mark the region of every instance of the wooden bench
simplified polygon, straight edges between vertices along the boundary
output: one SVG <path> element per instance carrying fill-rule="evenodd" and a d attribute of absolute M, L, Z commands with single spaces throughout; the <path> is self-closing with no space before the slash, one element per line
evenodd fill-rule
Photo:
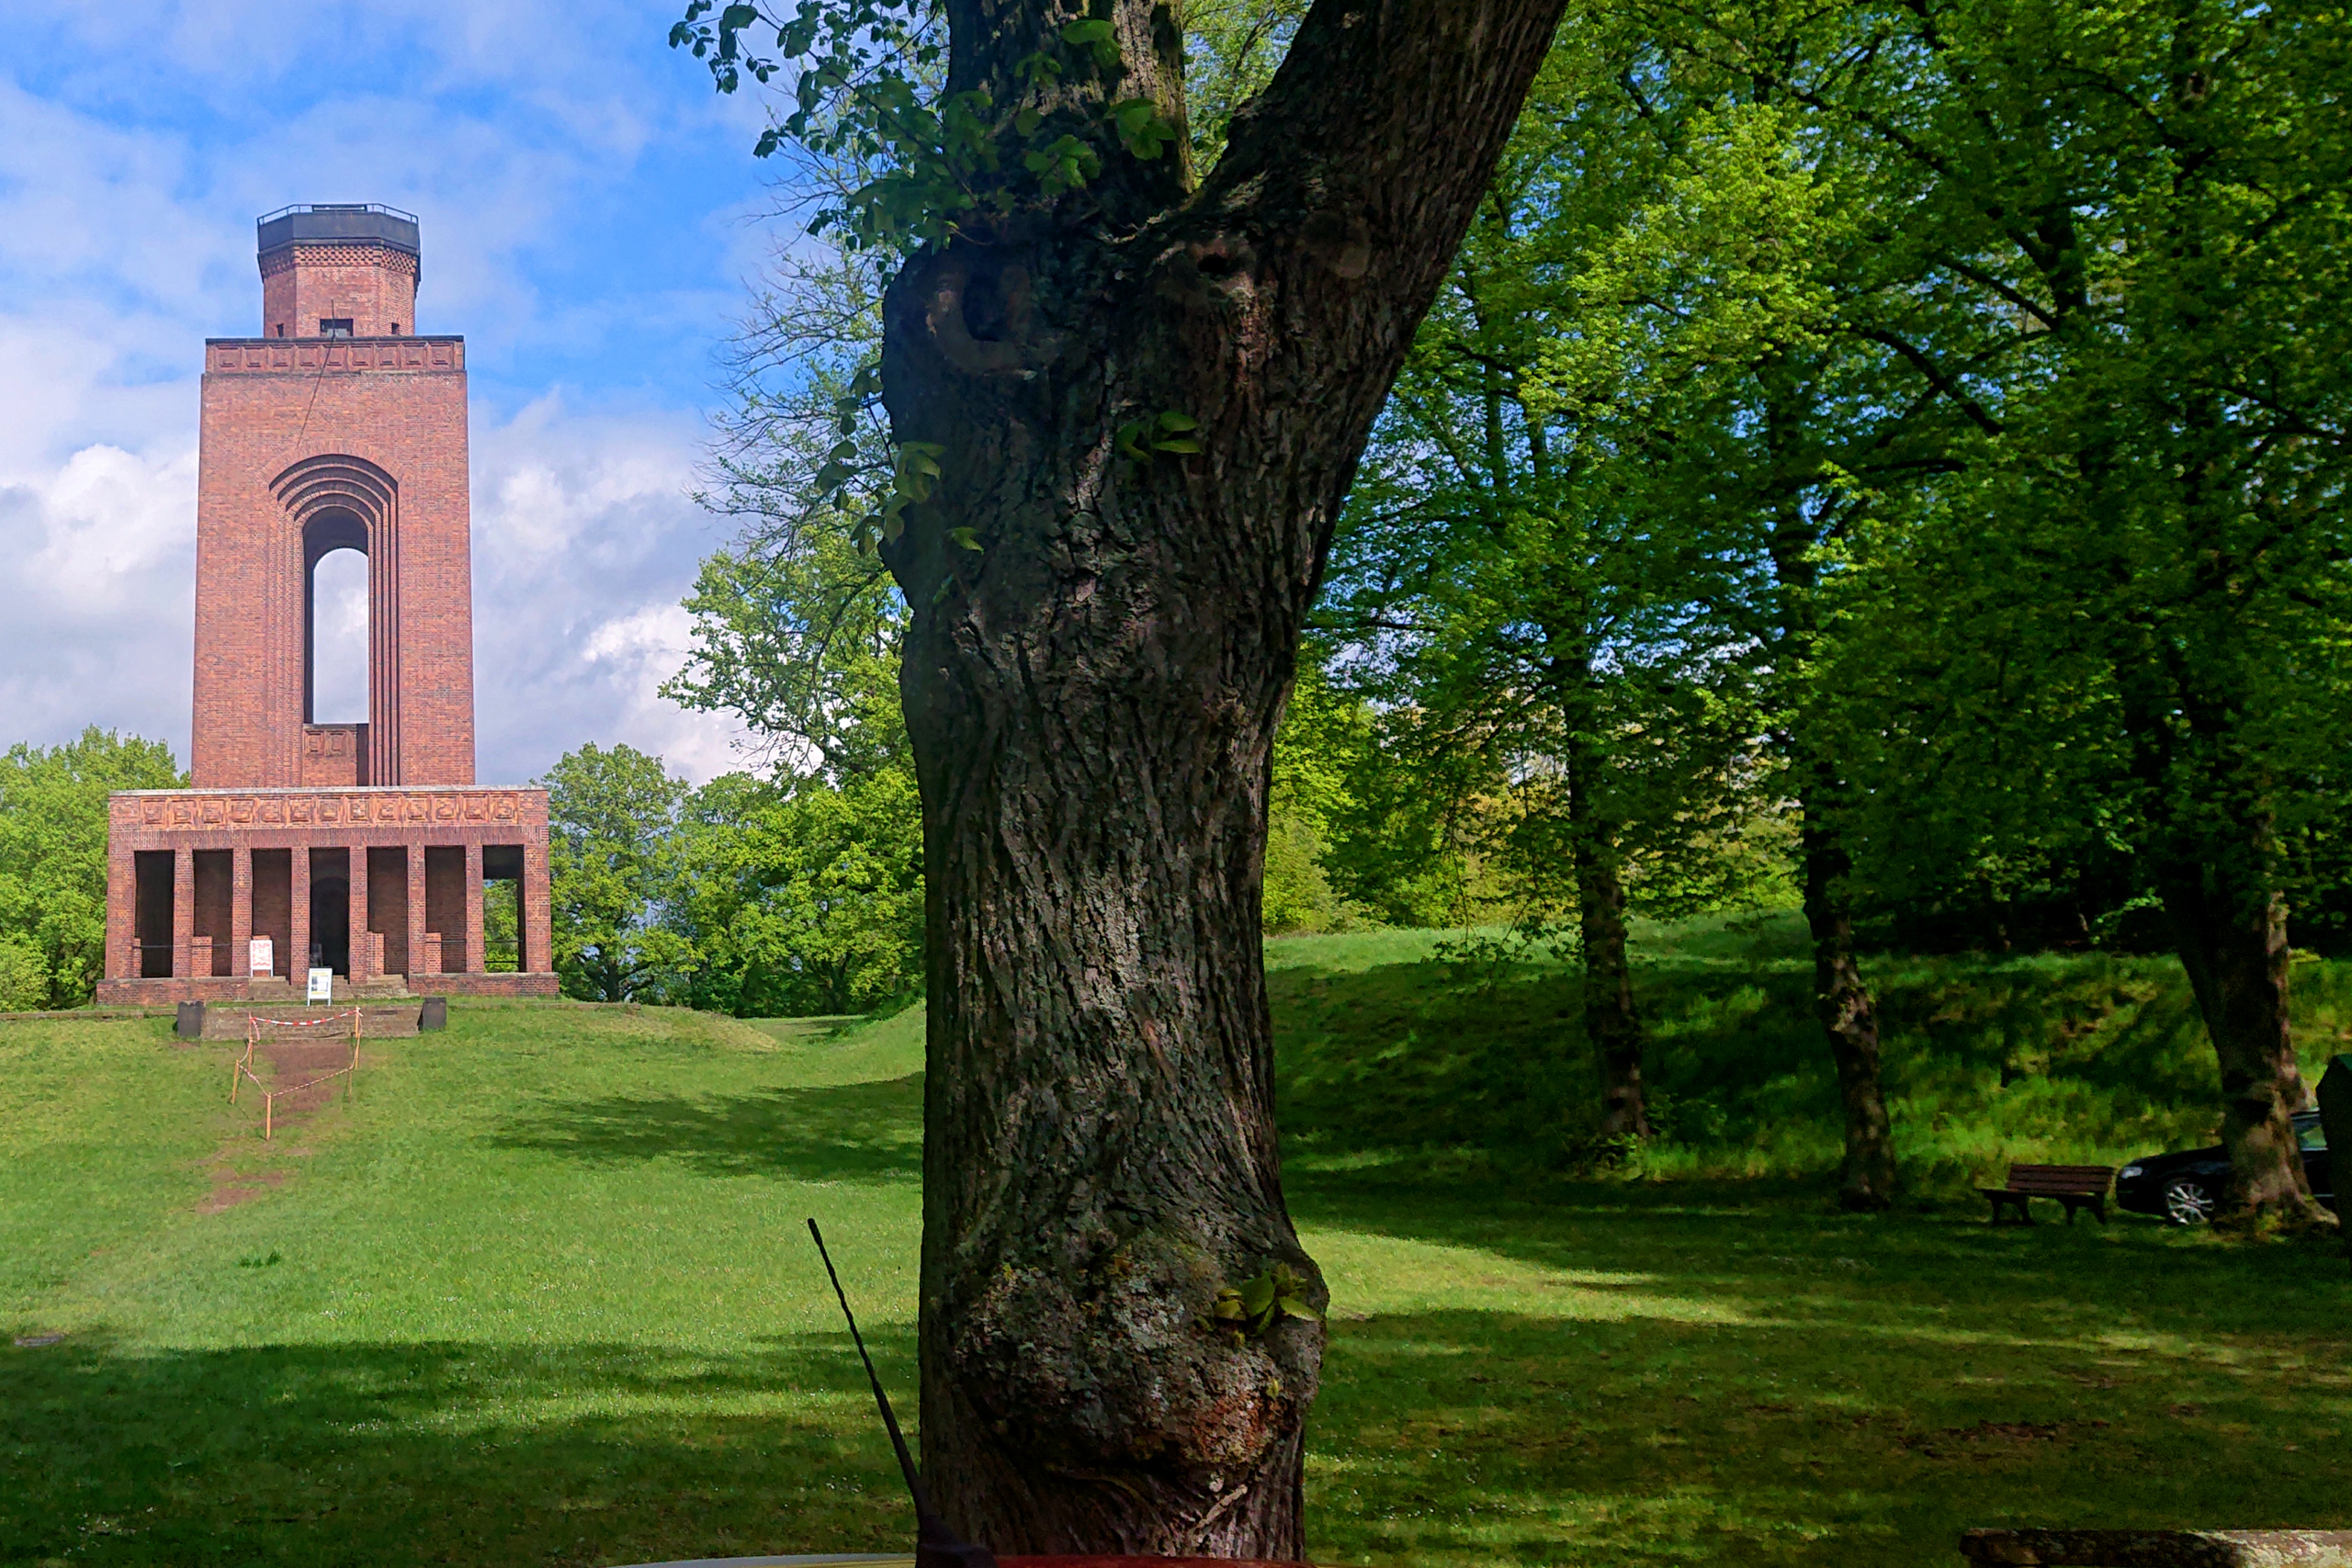
<path fill-rule="evenodd" d="M 2014 1206 L 2022 1224 L 2033 1224 L 2028 1204 L 2035 1197 L 2061 1201 L 2066 1207 L 2067 1224 L 2072 1224 L 2077 1208 L 2089 1207 L 2102 1225 L 2105 1220 L 2104 1206 L 2115 1168 L 2104 1166 L 2064 1166 L 2020 1164 L 2010 1167 L 2005 1188 L 1977 1190 L 1991 1201 L 1993 1224 L 1999 1223 L 2004 1206 Z"/>
<path fill-rule="evenodd" d="M 2245 1531 L 1972 1529 L 1962 1535 L 1962 1554 L 1972 1566 L 1998 1564 L 2006 1568 L 2352 1568 L 2352 1531 L 2310 1530 L 2266 1530 Z"/>

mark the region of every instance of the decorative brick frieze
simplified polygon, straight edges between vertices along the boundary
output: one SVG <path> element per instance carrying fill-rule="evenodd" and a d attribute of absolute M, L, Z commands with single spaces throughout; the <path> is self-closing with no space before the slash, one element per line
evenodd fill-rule
<path fill-rule="evenodd" d="M 123 849 L 284 847 L 297 840 L 321 844 L 320 829 L 358 829 L 334 834 L 335 843 L 378 846 L 409 842 L 412 829 L 424 828 L 425 843 L 545 842 L 548 823 L 548 794 L 541 789 L 474 786 L 423 786 L 412 788 L 202 790 L 117 792 L 109 796 L 109 819 L 115 844 Z"/>

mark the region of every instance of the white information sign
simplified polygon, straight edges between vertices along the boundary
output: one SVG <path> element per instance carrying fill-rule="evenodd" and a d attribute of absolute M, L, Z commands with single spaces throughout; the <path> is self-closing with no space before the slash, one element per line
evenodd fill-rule
<path fill-rule="evenodd" d="M 332 1002 L 334 972 L 328 967 L 312 967 L 308 972 L 308 985 L 305 1002 Z"/>
<path fill-rule="evenodd" d="M 248 976 L 274 976 L 274 944 L 272 937 L 262 936 L 250 939 Z"/>

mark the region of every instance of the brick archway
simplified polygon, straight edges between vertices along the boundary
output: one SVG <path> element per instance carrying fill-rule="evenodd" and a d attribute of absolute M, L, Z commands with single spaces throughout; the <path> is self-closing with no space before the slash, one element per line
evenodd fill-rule
<path fill-rule="evenodd" d="M 368 562 L 368 715 L 363 780 L 371 784 L 401 784 L 399 487 L 392 476 L 366 459 L 344 454 L 322 454 L 288 467 L 272 481 L 271 490 L 284 508 L 301 547 L 301 592 L 304 615 L 301 696 L 303 723 L 313 722 L 315 638 L 314 570 L 322 557 L 343 547 L 359 550 Z"/>

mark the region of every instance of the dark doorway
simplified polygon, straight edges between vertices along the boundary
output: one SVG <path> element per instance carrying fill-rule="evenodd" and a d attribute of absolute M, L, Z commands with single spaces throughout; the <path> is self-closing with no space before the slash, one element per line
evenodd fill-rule
<path fill-rule="evenodd" d="M 137 956 L 133 973 L 143 978 L 173 978 L 174 954 L 175 852 L 134 852 L 135 901 L 133 928 Z"/>
<path fill-rule="evenodd" d="M 252 852 L 252 936 L 271 939 L 273 974 L 299 980 L 302 966 L 291 950 L 291 851 L 280 849 Z M 240 973 L 243 972 L 244 955 L 239 955 Z"/>
<path fill-rule="evenodd" d="M 210 939 L 210 961 L 206 975 L 225 977 L 238 972 L 232 965 L 233 853 L 230 851 L 198 851 L 192 854 L 194 888 L 193 935 Z M 233 959 L 242 964 L 243 955 L 236 954 Z"/>
<path fill-rule="evenodd" d="M 427 847 L 424 852 L 426 892 L 426 931 L 441 935 L 441 971 L 458 974 L 466 968 L 470 923 L 465 908 L 466 854 L 462 847 Z"/>
<path fill-rule="evenodd" d="M 411 972 L 408 942 L 410 897 L 410 869 L 405 847 L 368 848 L 368 894 L 367 930 L 382 934 L 381 957 L 385 974 L 404 976 Z"/>
<path fill-rule="evenodd" d="M 346 978 L 350 973 L 349 923 L 350 899 L 348 851 L 337 850 L 311 850 L 310 917 L 311 953 L 310 966 L 328 968 Z"/>

